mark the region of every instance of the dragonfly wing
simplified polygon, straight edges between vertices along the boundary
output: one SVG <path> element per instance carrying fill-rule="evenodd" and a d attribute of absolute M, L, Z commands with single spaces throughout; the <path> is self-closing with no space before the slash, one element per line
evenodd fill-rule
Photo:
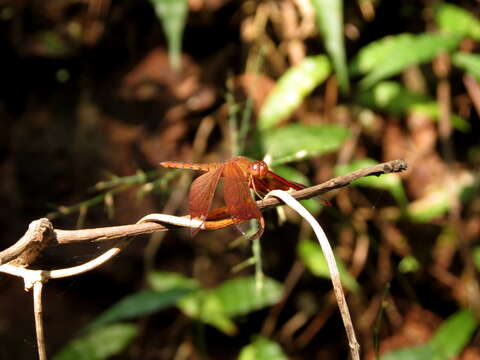
<path fill-rule="evenodd" d="M 224 196 L 228 211 L 232 218 L 238 220 L 242 220 L 257 219 L 260 224 L 260 229 L 253 237 L 258 237 L 263 233 L 264 225 L 264 221 L 262 215 L 253 199 L 249 189 L 249 183 L 248 179 L 237 164 L 233 161 L 225 164 L 224 172 Z M 239 231 L 243 232 L 241 227 Z"/>
<path fill-rule="evenodd" d="M 206 218 L 211 206 L 215 192 L 217 186 L 224 167 L 223 165 L 211 171 L 209 171 L 195 179 L 190 187 L 189 198 L 189 205 L 191 218 L 195 218 L 200 220 L 203 222 Z M 195 235 L 198 233 L 199 229 L 195 229 L 192 234 Z"/>

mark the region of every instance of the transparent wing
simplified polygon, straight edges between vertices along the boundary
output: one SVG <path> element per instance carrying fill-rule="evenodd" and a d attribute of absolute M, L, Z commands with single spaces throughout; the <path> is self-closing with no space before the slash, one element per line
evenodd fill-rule
<path fill-rule="evenodd" d="M 223 171 L 224 165 L 219 166 L 219 167 L 200 176 L 194 180 L 190 188 L 189 197 L 189 205 L 191 218 L 196 218 L 204 222 L 210 209 L 218 182 Z M 198 233 L 199 229 L 193 230 L 193 236 Z"/>

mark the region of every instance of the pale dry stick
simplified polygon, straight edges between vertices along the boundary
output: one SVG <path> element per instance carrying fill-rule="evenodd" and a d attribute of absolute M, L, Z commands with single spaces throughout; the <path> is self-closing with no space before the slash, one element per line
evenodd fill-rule
<path fill-rule="evenodd" d="M 39 360 L 47 360 L 46 348 L 45 341 L 43 321 L 42 293 L 43 285 L 43 281 L 38 281 L 34 283 L 34 292 L 33 296 L 34 310 L 34 314 L 36 331 L 37 345 Z"/>
<path fill-rule="evenodd" d="M 266 195 L 266 199 L 273 196 L 279 198 L 309 222 L 316 235 L 321 247 L 328 266 L 335 295 L 339 308 L 347 335 L 350 349 L 350 353 L 353 360 L 359 360 L 360 358 L 359 352 L 360 346 L 356 338 L 348 307 L 343 290 L 338 269 L 335 260 L 334 255 L 326 235 L 320 225 L 312 215 L 294 198 L 287 192 L 279 190 L 273 190 Z"/>

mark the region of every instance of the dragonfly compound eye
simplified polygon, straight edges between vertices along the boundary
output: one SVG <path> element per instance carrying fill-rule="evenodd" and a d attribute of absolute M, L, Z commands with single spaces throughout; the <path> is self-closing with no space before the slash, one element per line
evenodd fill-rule
<path fill-rule="evenodd" d="M 254 161 L 250 166 L 250 170 L 252 174 L 252 175 L 257 176 L 261 178 L 267 175 L 268 171 L 268 165 L 263 161 Z"/>

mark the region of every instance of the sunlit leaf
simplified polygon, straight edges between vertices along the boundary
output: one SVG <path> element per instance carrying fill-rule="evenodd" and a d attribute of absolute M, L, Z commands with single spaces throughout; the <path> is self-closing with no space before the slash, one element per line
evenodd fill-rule
<path fill-rule="evenodd" d="M 324 278 L 330 279 L 330 274 L 324 254 L 318 244 L 311 241 L 302 241 L 298 244 L 297 253 L 303 262 L 312 274 Z M 341 260 L 336 257 L 336 261 L 340 276 L 341 281 L 344 286 L 351 291 L 355 292 L 359 289 L 359 285 L 355 279 L 350 274 Z"/>
<path fill-rule="evenodd" d="M 435 20 L 439 28 L 446 31 L 459 34 L 466 37 L 470 37 L 476 40 L 480 40 L 480 21 L 470 12 L 451 3 L 441 3 L 437 8 Z"/>
<path fill-rule="evenodd" d="M 102 326 L 106 324 L 123 320 L 151 314 L 166 308 L 169 307 L 175 306 L 178 301 L 191 291 L 188 289 L 170 289 L 172 290 L 160 291 L 143 291 L 127 296 L 111 307 L 97 318 L 94 322 L 89 325 L 90 328 Z"/>
<path fill-rule="evenodd" d="M 229 335 L 233 335 L 237 332 L 237 328 L 226 312 L 221 301 L 213 290 L 201 289 L 191 293 L 179 301 L 178 306 L 185 314 L 206 324 L 208 324 L 220 330 Z"/>
<path fill-rule="evenodd" d="M 477 79 L 477 81 L 480 81 L 480 55 L 460 52 L 459 52 L 452 55 L 452 60 L 453 64 L 461 68 L 468 73 Z"/>
<path fill-rule="evenodd" d="M 231 318 L 237 316 L 247 314 L 278 302 L 282 289 L 281 284 L 270 278 L 265 278 L 261 289 L 257 290 L 255 277 L 240 278 L 227 281 L 214 289 L 204 289 L 195 291 L 181 299 L 178 304 L 180 309 L 189 316 L 219 329 L 227 334 L 232 335 L 236 333 L 237 329 Z"/>
<path fill-rule="evenodd" d="M 148 283 L 153 290 L 158 291 L 164 291 L 178 289 L 198 289 L 200 286 L 197 281 L 191 278 L 185 276 L 179 273 L 172 272 L 168 272 L 152 271 L 147 275 L 147 279 Z"/>
<path fill-rule="evenodd" d="M 246 314 L 274 304 L 279 301 L 282 291 L 282 285 L 278 282 L 270 278 L 265 277 L 263 280 L 263 286 L 258 290 L 256 280 L 254 276 L 250 277 L 238 278 L 227 281 L 219 286 L 214 291 L 220 300 L 227 315 L 232 317 Z"/>
<path fill-rule="evenodd" d="M 454 183 L 450 185 L 445 183 L 439 184 L 434 188 L 429 189 L 425 196 L 409 204 L 407 208 L 407 214 L 410 219 L 417 222 L 428 222 L 445 214 L 449 211 L 452 205 L 452 200 L 456 197 L 462 200 L 464 193 L 469 191 L 475 182 L 474 177 L 471 173 L 467 171 L 457 173 Z"/>
<path fill-rule="evenodd" d="M 325 47 L 332 60 L 339 83 L 340 87 L 343 92 L 348 92 L 349 88 L 349 82 L 345 56 L 343 13 L 343 4 L 342 0 L 311 0 L 316 12 L 316 16 L 318 27 L 325 43 Z"/>
<path fill-rule="evenodd" d="M 434 191 L 430 191 L 427 195 L 417 200 L 410 203 L 408 207 L 408 215 L 410 219 L 416 222 L 428 222 L 443 215 L 447 213 L 451 206 L 451 196 L 447 190 L 443 188 L 439 188 Z"/>
<path fill-rule="evenodd" d="M 181 53 L 182 39 L 186 20 L 188 13 L 188 0 L 150 0 L 154 7 L 157 17 L 161 23 L 167 40 L 170 63 L 173 69 L 179 70 L 181 66 Z"/>
<path fill-rule="evenodd" d="M 403 188 L 400 178 L 397 174 L 384 174 L 380 176 L 373 176 L 363 177 L 352 182 L 352 185 L 368 187 L 385 190 L 388 190 L 401 206 L 405 206 L 408 201 Z M 359 169 L 377 164 L 377 162 L 368 158 L 356 160 L 349 164 L 341 165 L 336 166 L 334 172 L 337 177 L 354 171 Z"/>
<path fill-rule="evenodd" d="M 243 347 L 237 360 L 287 360 L 288 358 L 284 353 L 281 348 L 279 344 L 269 339 L 262 337 L 256 337 L 253 342 Z"/>
<path fill-rule="evenodd" d="M 477 326 L 477 321 L 474 313 L 470 310 L 463 310 L 451 316 L 447 319 L 435 333 L 432 338 L 427 344 L 393 351 L 381 357 L 381 360 L 448 360 L 454 358 L 460 354 L 469 341 Z"/>
<path fill-rule="evenodd" d="M 361 87 L 367 88 L 373 85 L 379 81 L 398 74 L 410 66 L 429 62 L 439 54 L 443 52 L 449 52 L 456 48 L 461 40 L 460 36 L 452 34 L 441 34 L 426 33 L 418 35 L 403 34 L 387 37 L 373 42 L 362 48 L 356 58 L 352 62 L 351 71 L 367 74 L 360 82 Z"/>
<path fill-rule="evenodd" d="M 437 121 L 440 115 L 439 105 L 436 101 L 425 95 L 416 93 L 408 90 L 399 83 L 392 81 L 384 81 L 379 83 L 370 89 L 362 91 L 357 97 L 357 101 L 366 107 L 381 110 L 396 115 L 417 114 L 425 116 Z M 458 130 L 465 132 L 469 131 L 471 127 L 467 121 L 455 114 L 451 114 L 452 125 Z"/>
<path fill-rule="evenodd" d="M 292 124 L 276 129 L 272 129 L 264 134 L 263 139 L 267 157 L 271 157 L 271 163 L 275 165 L 331 152 L 337 150 L 348 137 L 350 133 L 348 129 L 335 125 L 328 124 L 318 125 L 310 125 Z"/>
<path fill-rule="evenodd" d="M 107 359 L 114 355 L 121 353 L 132 341 L 138 332 L 138 325 L 117 323 L 95 329 L 80 337 L 75 339 L 66 345 L 59 353 L 52 357 L 53 360 L 100 360 Z"/>
<path fill-rule="evenodd" d="M 277 82 L 274 88 L 268 96 L 259 113 L 258 124 L 258 128 L 261 130 L 269 129 L 289 117 L 296 108 L 300 105 L 304 98 L 308 95 L 320 84 L 327 78 L 331 71 L 328 59 L 322 55 L 305 58 L 301 63 L 289 69 Z"/>

